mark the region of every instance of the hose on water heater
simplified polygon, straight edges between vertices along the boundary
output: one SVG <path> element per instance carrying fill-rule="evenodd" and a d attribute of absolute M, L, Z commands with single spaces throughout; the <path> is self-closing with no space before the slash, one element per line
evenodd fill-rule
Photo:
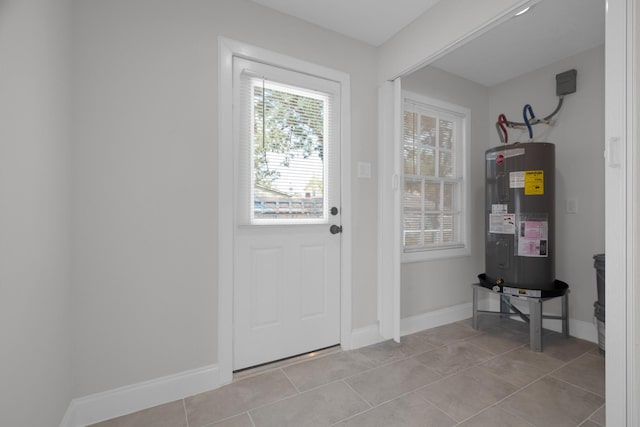
<path fill-rule="evenodd" d="M 557 106 L 553 112 L 541 119 L 533 117 L 533 112 L 531 109 L 531 118 L 527 121 L 525 116 L 525 122 L 521 122 L 507 121 L 505 114 L 500 114 L 496 123 L 496 129 L 499 135 L 501 142 L 507 144 L 508 142 L 507 128 L 527 127 L 530 135 L 530 139 L 532 139 L 532 131 L 531 126 L 536 125 L 541 123 L 549 125 L 552 124 L 551 120 L 560 110 L 563 104 L 564 96 L 559 96 L 559 100 Z M 527 106 L 531 107 L 530 104 L 525 104 L 525 110 Z"/>
<path fill-rule="evenodd" d="M 530 121 L 535 119 L 535 117 L 534 113 L 530 104 L 526 104 L 523 108 L 523 116 L 524 122 L 528 130 L 529 136 L 530 141 L 533 141 L 533 133 Z M 529 113 L 530 117 L 530 119 L 528 118 L 527 113 Z"/>
<path fill-rule="evenodd" d="M 500 114 L 498 117 L 498 121 L 496 122 L 496 126 L 501 142 L 505 144 L 508 144 L 508 133 L 506 128 L 509 126 L 509 122 L 504 114 Z"/>

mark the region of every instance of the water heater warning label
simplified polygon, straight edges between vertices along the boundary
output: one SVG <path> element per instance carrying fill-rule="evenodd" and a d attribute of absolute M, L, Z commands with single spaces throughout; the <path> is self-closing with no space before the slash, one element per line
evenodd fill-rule
<path fill-rule="evenodd" d="M 518 242 L 517 247 L 517 255 L 527 257 L 548 257 L 548 221 L 520 221 L 518 224 L 518 233 L 517 238 Z"/>
<path fill-rule="evenodd" d="M 525 186 L 525 172 L 521 171 L 517 171 L 519 172 L 510 172 L 509 175 L 509 184 L 510 188 L 524 188 Z"/>
<path fill-rule="evenodd" d="M 506 213 L 505 214 L 499 213 L 500 214 L 490 213 L 489 228 L 489 233 L 500 234 L 515 234 L 515 215 Z"/>
<path fill-rule="evenodd" d="M 544 170 L 532 170 L 530 171 L 524 171 L 524 195 L 544 195 Z"/>

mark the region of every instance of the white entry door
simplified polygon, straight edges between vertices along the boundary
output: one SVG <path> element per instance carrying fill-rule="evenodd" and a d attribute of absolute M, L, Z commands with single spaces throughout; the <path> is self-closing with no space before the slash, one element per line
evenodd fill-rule
<path fill-rule="evenodd" d="M 340 265 L 341 253 L 340 202 L 340 119 L 339 108 L 340 85 L 335 82 L 239 58 L 234 58 L 234 111 L 236 188 L 234 244 L 233 369 L 237 370 L 323 348 L 340 343 Z"/>

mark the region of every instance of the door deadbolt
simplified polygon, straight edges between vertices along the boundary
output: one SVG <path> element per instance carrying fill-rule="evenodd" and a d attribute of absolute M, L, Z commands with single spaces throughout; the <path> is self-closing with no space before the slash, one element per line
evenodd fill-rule
<path fill-rule="evenodd" d="M 339 211 L 337 207 L 332 207 L 330 210 L 331 215 L 335 216 L 336 215 L 337 215 Z"/>
<path fill-rule="evenodd" d="M 334 224 L 330 226 L 330 230 L 331 234 L 335 234 L 342 233 L 342 226 L 339 226 Z"/>

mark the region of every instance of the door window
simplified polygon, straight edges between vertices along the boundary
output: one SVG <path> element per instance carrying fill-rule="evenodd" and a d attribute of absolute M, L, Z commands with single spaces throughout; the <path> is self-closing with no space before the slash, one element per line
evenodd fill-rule
<path fill-rule="evenodd" d="M 331 153 L 332 121 L 335 113 L 334 100 L 337 90 L 337 84 L 326 80 L 240 59 L 244 66 L 240 74 L 239 109 L 241 130 L 240 169 L 245 192 L 240 199 L 240 212 L 244 212 L 245 223 L 256 225 L 280 223 L 327 223 L 328 217 L 332 196 L 329 168 L 340 165 L 332 165 L 331 158 L 338 158 Z"/>

